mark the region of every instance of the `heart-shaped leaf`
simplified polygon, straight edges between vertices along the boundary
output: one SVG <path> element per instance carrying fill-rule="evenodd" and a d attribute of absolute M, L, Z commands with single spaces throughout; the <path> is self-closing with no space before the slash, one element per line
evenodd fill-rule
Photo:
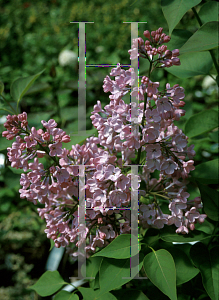
<path fill-rule="evenodd" d="M 161 250 L 155 251 L 153 249 L 153 252 L 146 255 L 144 259 L 143 264 L 146 274 L 152 283 L 166 295 L 172 300 L 177 300 L 176 287 L 176 270 L 174 261 L 172 255 L 167 251 L 163 249 L 159 249 Z"/>
<path fill-rule="evenodd" d="M 103 258 L 101 257 L 91 257 L 88 259 L 86 259 L 86 272 L 86 276 L 91 278 L 96 277 L 97 274 L 100 268 L 101 263 Z M 82 270 L 84 270 L 84 268 L 85 264 L 82 265 Z M 82 274 L 84 274 L 85 272 L 82 271 Z"/>
<path fill-rule="evenodd" d="M 118 259 L 123 259 L 128 258 L 137 254 L 140 250 L 140 244 L 138 249 L 138 238 L 132 235 L 132 236 L 129 234 L 123 234 L 121 235 L 120 235 L 114 240 L 105 248 L 99 252 L 93 255 L 93 257 L 100 256 L 101 256 Z M 131 249 L 130 244 L 131 240 L 129 239 L 132 238 L 132 243 L 134 243 L 133 251 L 130 252 Z"/>
<path fill-rule="evenodd" d="M 66 291 L 61 291 L 55 295 L 54 300 L 79 300 L 79 299 L 78 295 L 71 293 L 70 293 Z"/>
<path fill-rule="evenodd" d="M 123 285 L 128 282 L 132 280 L 135 275 L 137 275 L 139 270 L 141 270 L 143 262 L 143 255 L 139 254 L 139 260 L 140 260 L 138 268 L 134 268 L 133 267 L 134 271 L 131 278 L 130 273 L 130 259 L 120 259 L 104 258 L 100 268 L 100 289 L 103 291 L 110 291 Z"/>
<path fill-rule="evenodd" d="M 124 300 L 122 299 L 129 300 L 149 300 L 147 296 L 141 291 L 134 289 L 119 289 L 121 290 L 116 290 L 112 291 L 113 295 L 115 295 L 118 300 Z"/>
<path fill-rule="evenodd" d="M 213 22 L 208 22 L 201 26 L 189 39 L 179 50 L 181 54 L 189 52 L 194 52 L 208 50 L 218 47 L 218 42 L 217 38 L 218 34 L 218 22 L 216 21 L 211 21 Z"/>
<path fill-rule="evenodd" d="M 82 293 L 83 297 L 84 300 L 115 300 L 117 299 L 114 295 L 109 292 L 105 292 L 100 290 L 94 290 L 90 288 L 86 288 L 80 287 L 79 290 Z"/>
<path fill-rule="evenodd" d="M 187 11 L 201 2 L 201 0 L 162 0 L 161 3 L 162 9 L 164 16 L 167 21 L 169 28 L 169 34 L 170 36 L 173 30 L 182 18 Z"/>
<path fill-rule="evenodd" d="M 60 275 L 58 271 L 46 271 L 39 279 L 35 284 L 29 287 L 31 289 L 35 290 L 39 295 L 43 297 L 51 295 L 58 291 L 63 285 L 67 284 Z"/>

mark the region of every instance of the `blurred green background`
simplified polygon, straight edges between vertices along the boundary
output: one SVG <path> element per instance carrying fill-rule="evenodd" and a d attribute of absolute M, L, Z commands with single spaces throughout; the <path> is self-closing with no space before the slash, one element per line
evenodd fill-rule
<path fill-rule="evenodd" d="M 10 84 L 19 77 L 31 76 L 45 69 L 42 74 L 20 102 L 20 112 L 27 111 L 30 125 L 40 128 L 40 120 L 54 118 L 63 129 L 70 134 L 77 130 L 78 76 L 78 24 L 70 24 L 70 21 L 89 21 L 95 23 L 86 25 L 86 51 L 87 64 L 130 64 L 128 51 L 131 45 L 130 24 L 123 24 L 124 21 L 136 21 L 147 22 L 147 24 L 139 24 L 139 35 L 143 37 L 143 30 L 155 30 L 160 27 L 164 27 L 164 32 L 168 35 L 168 27 L 162 12 L 160 0 L 151 1 L 135 0 L 108 1 L 104 2 L 99 0 L 87 1 L 63 1 L 59 0 L 43 1 L 39 0 L 31 1 L 12 0 L 0 2 L 0 80 L 5 84 L 4 97 L 10 101 Z M 44 271 L 49 252 L 50 244 L 44 232 L 45 222 L 39 218 L 35 205 L 19 198 L 19 172 L 10 168 L 6 156 L 6 147 L 12 144 L 0 137 L 0 270 L 2 277 L 0 291 L 0 299 L 24 300 L 37 299 L 42 299 L 26 288 L 37 280 Z M 186 114 L 178 124 L 182 128 L 190 116 L 205 109 L 217 109 L 217 87 L 215 82 L 206 74 L 190 78 L 178 78 L 166 71 L 160 70 L 154 75 L 153 80 L 160 81 L 160 86 L 164 88 L 167 81 L 172 85 L 177 83 L 185 89 Z M 109 102 L 108 94 L 104 94 L 102 87 L 104 77 L 109 73 L 111 68 L 105 67 L 89 67 L 86 74 L 87 110 L 87 129 L 92 129 L 89 117 L 93 107 L 97 100 L 101 100 L 104 105 Z M 207 136 L 200 136 L 195 140 L 196 164 L 216 158 L 218 143 L 217 138 L 212 139 Z M 193 33 L 200 27 L 190 9 L 175 28 L 180 29 L 187 29 Z M 71 264 L 64 257 L 59 267 L 65 280 L 71 275 L 71 270 L 66 271 Z M 6 113 L 0 109 L 0 131 L 4 131 L 3 124 L 6 119 Z M 63 50 L 71 50 L 63 57 L 58 56 Z M 196 8 L 198 12 L 200 7 L 208 1 L 202 1 Z M 140 70 L 142 76 L 146 69 L 143 65 Z M 212 66 L 211 75 L 216 73 Z M 80 142 L 78 137 L 72 142 Z"/>

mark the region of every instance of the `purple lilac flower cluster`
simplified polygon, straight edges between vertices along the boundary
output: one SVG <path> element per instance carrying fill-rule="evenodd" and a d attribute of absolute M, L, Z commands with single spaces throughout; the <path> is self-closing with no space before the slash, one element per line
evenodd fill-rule
<path fill-rule="evenodd" d="M 130 204 L 132 192 L 138 190 L 140 201 L 139 218 L 142 228 L 163 228 L 165 224 L 177 226 L 176 232 L 184 234 L 195 229 L 195 224 L 204 222 L 206 215 L 199 212 L 202 205 L 200 197 L 188 201 L 190 195 L 186 191 L 187 181 L 190 171 L 194 170 L 194 163 L 192 159 L 195 154 L 193 146 L 187 147 L 187 138 L 180 128 L 174 125 L 174 121 L 184 115 L 184 89 L 178 85 L 171 86 L 167 83 L 165 90 L 159 90 L 159 82 L 153 82 L 146 76 L 142 77 L 141 84 L 138 88 L 134 87 L 136 77 L 133 69 L 125 70 L 118 64 L 104 80 L 103 92 L 110 92 L 110 103 L 103 108 L 99 100 L 94 107 L 91 117 L 92 123 L 98 131 L 98 137 L 87 138 L 83 146 L 73 145 L 70 150 L 63 147 L 63 143 L 70 143 L 70 137 L 61 129 L 57 127 L 57 123 L 52 119 L 47 122 L 41 121 L 44 129 L 29 128 L 26 113 L 7 117 L 7 121 L 4 125 L 7 130 L 2 135 L 11 141 L 16 136 L 16 140 L 8 150 L 8 157 L 12 167 L 25 170 L 20 179 L 20 196 L 36 204 L 38 201 L 46 206 L 38 209 L 39 215 L 46 220 L 46 229 L 47 237 L 53 239 L 56 247 L 74 245 L 74 248 L 69 248 L 69 253 L 76 256 L 80 254 L 77 249 L 82 242 L 87 241 L 86 251 L 88 256 L 98 248 L 104 247 L 119 235 L 125 233 L 130 233 Z M 129 52 L 132 59 L 136 59 L 139 53 L 149 59 L 155 70 L 157 62 L 167 66 L 180 64 L 179 58 L 175 59 L 180 53 L 177 49 L 171 52 L 163 44 L 171 39 L 159 29 L 154 32 L 145 31 L 143 35 L 149 39 L 144 44 L 141 38 L 134 40 L 132 48 Z M 78 223 L 79 187 L 86 190 L 86 226 Z M 79 184 L 79 165 L 85 165 L 86 183 L 82 188 Z M 137 164 L 142 166 L 138 176 L 130 173 L 130 165 L 133 161 Z M 128 104 L 121 98 L 128 93 L 139 101 Z M 161 200 L 166 202 L 170 213 L 163 213 L 161 207 Z M 50 159 L 50 165 L 40 162 L 45 156 Z M 137 187 L 130 183 L 134 175 L 138 181 Z M 154 178 L 153 174 L 155 170 L 159 171 L 159 179 Z M 155 60 L 157 53 L 160 57 Z"/>

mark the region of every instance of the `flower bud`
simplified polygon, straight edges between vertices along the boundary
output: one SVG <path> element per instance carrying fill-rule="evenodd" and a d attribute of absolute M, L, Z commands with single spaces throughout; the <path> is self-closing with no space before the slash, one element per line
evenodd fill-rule
<path fill-rule="evenodd" d="M 146 32 L 145 30 L 143 34 L 146 38 L 151 39 L 150 34 L 150 33 L 147 29 Z"/>
<path fill-rule="evenodd" d="M 174 49 L 172 52 L 172 56 L 175 57 L 179 56 L 180 54 L 179 55 L 179 50 L 178 49 Z"/>
<path fill-rule="evenodd" d="M 171 38 L 170 39 L 170 35 L 169 37 L 168 35 L 164 37 L 163 42 L 165 43 L 169 42 Z"/>
<path fill-rule="evenodd" d="M 180 59 L 179 58 L 175 58 L 175 57 L 171 59 L 173 65 L 177 65 L 175 66 L 181 65 Z"/>
<path fill-rule="evenodd" d="M 150 45 L 150 41 L 146 40 L 145 42 L 145 46 L 149 46 Z"/>
<path fill-rule="evenodd" d="M 158 32 L 156 33 L 162 34 L 163 28 L 161 27 L 156 30 Z"/>
<path fill-rule="evenodd" d="M 189 226 L 190 230 L 193 230 L 191 231 L 195 230 L 195 226 L 194 223 L 191 223 Z"/>
<path fill-rule="evenodd" d="M 160 38 L 160 36 L 161 35 L 157 34 L 155 36 L 155 41 L 158 42 Z"/>
<path fill-rule="evenodd" d="M 170 50 L 166 50 L 165 53 L 165 57 L 169 59 L 170 58 L 172 57 L 172 52 Z"/>
<path fill-rule="evenodd" d="M 70 138 L 70 136 L 68 135 L 64 135 L 62 138 L 62 142 L 67 143 L 71 141 Z"/>
<path fill-rule="evenodd" d="M 167 67 L 171 67 L 173 64 L 171 59 L 168 59 L 164 61 L 165 66 Z"/>
<path fill-rule="evenodd" d="M 139 36 L 138 41 L 139 46 L 145 45 L 144 44 L 144 40 L 140 37 Z"/>
<path fill-rule="evenodd" d="M 162 45 L 161 47 L 161 51 L 164 52 L 167 50 L 167 46 L 166 45 Z"/>

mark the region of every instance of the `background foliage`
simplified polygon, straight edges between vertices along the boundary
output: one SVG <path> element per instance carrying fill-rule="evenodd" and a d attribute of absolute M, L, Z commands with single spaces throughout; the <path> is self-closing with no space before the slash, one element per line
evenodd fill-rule
<path fill-rule="evenodd" d="M 78 28 L 76 24 L 70 24 L 69 21 L 91 21 L 95 23 L 86 25 L 87 64 L 115 64 L 119 62 L 126 64 L 130 63 L 128 52 L 131 44 L 130 25 L 122 22 L 127 21 L 139 21 L 148 23 L 139 25 L 139 33 L 141 37 L 144 30 L 153 30 L 163 26 L 165 33 L 172 32 L 172 41 L 168 44 L 176 45 L 180 48 L 200 26 L 191 7 L 185 10 L 180 21 L 174 18 L 168 24 L 164 16 L 169 7 L 162 4 L 171 4 L 174 10 L 173 1 L 155 1 L 131 0 L 101 2 L 97 0 L 76 2 L 68 1 L 30 1 L 13 0 L 5 2 L 0 1 L 0 51 L 1 55 L 0 68 L 0 79 L 5 85 L 3 96 L 10 102 L 10 87 L 13 81 L 19 77 L 31 76 L 45 70 L 20 102 L 19 109 L 27 112 L 30 125 L 39 128 L 40 120 L 54 118 L 68 134 L 77 130 L 77 114 L 78 66 L 76 61 L 74 65 L 62 67 L 57 60 L 60 53 L 63 49 L 73 50 L 77 55 L 78 37 Z M 1 255 L 0 266 L 3 277 L 0 298 L 4 300 L 11 299 L 40 299 L 41 297 L 26 287 L 35 283 L 45 270 L 50 245 L 44 232 L 45 226 L 43 221 L 39 218 L 35 206 L 19 198 L 19 172 L 10 168 L 6 158 L 6 149 L 11 143 L 0 137 L 1 162 L 0 185 L 0 231 Z M 191 185 L 190 192 L 193 198 L 201 193 L 204 197 L 214 199 L 204 203 L 205 209 L 209 216 L 201 232 L 212 234 L 218 220 L 213 211 L 218 208 L 212 209 L 212 202 L 215 198 L 217 178 L 212 178 L 212 163 L 217 158 L 218 140 L 218 131 L 210 127 L 205 128 L 202 120 L 207 117 L 201 114 L 211 111 L 208 117 L 210 122 L 217 109 L 217 84 L 208 74 L 213 74 L 216 78 L 216 71 L 209 51 L 186 53 L 186 50 L 180 57 L 182 65 L 166 71 L 160 70 L 152 80 L 161 82 L 162 87 L 168 82 L 172 85 L 177 83 L 184 87 L 186 94 L 186 114 L 177 125 L 185 130 L 196 150 L 195 164 L 207 163 L 197 168 L 194 177 L 199 179 L 199 189 Z M 176 274 L 177 289 L 184 294 L 180 299 L 209 299 L 206 290 L 206 283 L 200 275 L 209 276 L 201 266 L 201 259 L 195 255 L 198 248 L 209 258 L 206 263 L 216 256 L 216 250 L 205 248 L 215 241 L 207 239 L 201 244 L 194 245 L 191 250 L 191 262 L 185 253 L 189 253 L 191 246 L 187 244 L 173 249 L 171 241 L 166 239 L 164 234 L 152 230 L 147 232 L 146 238 L 157 251 L 161 260 L 165 257 L 167 265 L 171 263 L 171 259 L 163 248 L 167 249 L 175 259 L 175 265 L 183 265 L 175 251 L 181 251 L 181 257 L 186 256 L 188 269 L 182 270 L 182 274 Z M 79 288 L 83 297 L 103 297 L 91 288 L 100 286 L 105 290 L 104 299 L 121 299 L 125 294 L 119 288 L 125 282 L 120 282 L 110 286 L 104 274 L 104 263 L 112 262 L 109 276 L 121 268 L 118 257 L 104 258 L 99 271 L 101 260 L 98 256 L 93 263 L 102 278 L 91 283 L 90 288 Z M 87 72 L 87 129 L 91 129 L 90 114 L 92 107 L 99 98 L 106 105 L 109 99 L 102 89 L 103 80 L 111 68 L 88 67 Z M 202 23 L 217 20 L 217 1 L 193 1 Z M 68 260 L 68 255 L 60 256 L 57 268 L 64 279 L 57 277 L 59 289 L 63 284 L 63 280 L 69 282 L 69 277 L 73 275 L 76 269 L 74 262 Z M 135 299 L 146 299 L 143 293 L 145 280 L 127 282 L 123 287 L 130 290 L 128 296 L 137 295 Z M 152 300 L 156 293 L 158 299 L 175 299 L 151 280 L 146 295 Z M 149 258 L 154 263 L 153 251 L 144 250 L 148 260 L 141 261 L 150 279 L 148 265 Z M 0 131 L 3 131 L 3 125 L 7 112 L 0 109 Z M 203 293 L 196 291 L 189 297 L 194 285 Z M 141 75 L 148 68 L 144 63 L 140 70 Z M 63 291 L 60 300 L 70 295 Z M 189 118 L 200 112 L 199 118 Z M 215 57 L 218 51 L 212 50 Z M 185 274 L 192 274 L 190 279 Z M 81 141 L 72 139 L 74 143 Z M 208 183 L 209 187 L 202 185 Z M 128 263 L 123 258 L 124 264 Z M 197 274 L 197 266 L 200 270 Z M 108 292 L 116 288 L 113 292 Z"/>

